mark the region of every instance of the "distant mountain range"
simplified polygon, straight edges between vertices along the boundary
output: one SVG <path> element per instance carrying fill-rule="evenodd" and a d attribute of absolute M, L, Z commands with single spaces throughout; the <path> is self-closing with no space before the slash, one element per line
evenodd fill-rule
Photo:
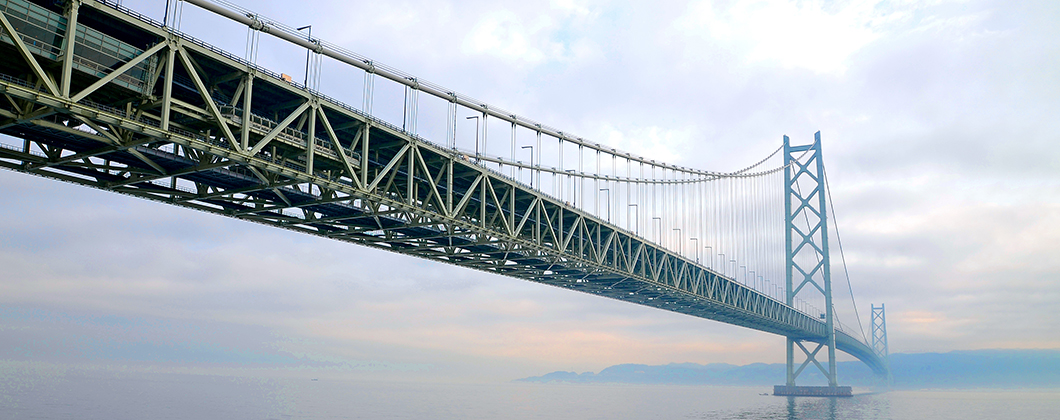
<path fill-rule="evenodd" d="M 895 388 L 1060 388 L 1060 350 L 979 350 L 942 353 L 893 354 L 889 357 Z M 632 364 L 611 365 L 598 373 L 589 372 L 581 373 L 557 371 L 540 376 L 517 379 L 521 382 L 600 383 L 715 385 L 780 385 L 785 379 L 785 365 L 756 363 L 742 366 L 720 363 L 703 365 L 692 363 L 673 363 L 659 366 Z M 839 362 L 837 368 L 841 384 L 855 386 L 873 386 L 881 383 L 862 362 Z M 819 371 L 811 365 L 799 377 L 799 385 L 825 385 L 826 381 Z"/>

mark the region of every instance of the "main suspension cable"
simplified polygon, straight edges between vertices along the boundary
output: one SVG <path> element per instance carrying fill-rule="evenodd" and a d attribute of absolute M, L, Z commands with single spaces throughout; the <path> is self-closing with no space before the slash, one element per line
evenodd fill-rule
<path fill-rule="evenodd" d="M 831 210 L 833 223 L 835 227 L 836 237 L 840 250 L 841 259 L 842 261 L 850 295 L 862 337 L 866 344 L 868 344 L 868 340 L 863 327 L 853 293 L 848 269 L 843 251 L 842 243 L 831 194 L 830 187 L 827 181 L 827 171 L 824 169 L 822 176 L 825 184 L 825 188 L 828 196 L 829 209 Z"/>

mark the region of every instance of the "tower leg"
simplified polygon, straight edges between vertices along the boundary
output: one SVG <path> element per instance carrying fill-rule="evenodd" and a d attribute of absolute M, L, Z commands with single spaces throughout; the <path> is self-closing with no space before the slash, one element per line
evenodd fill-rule
<path fill-rule="evenodd" d="M 794 355 L 794 348 L 795 344 L 794 340 L 790 338 L 786 338 L 786 385 L 789 387 L 795 387 Z"/>

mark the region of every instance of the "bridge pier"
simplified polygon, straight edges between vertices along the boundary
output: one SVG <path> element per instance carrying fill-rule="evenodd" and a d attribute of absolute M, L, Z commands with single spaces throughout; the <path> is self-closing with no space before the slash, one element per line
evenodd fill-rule
<path fill-rule="evenodd" d="M 852 388 L 849 386 L 799 386 L 775 385 L 773 395 L 778 396 L 803 396 L 826 397 L 852 397 Z"/>

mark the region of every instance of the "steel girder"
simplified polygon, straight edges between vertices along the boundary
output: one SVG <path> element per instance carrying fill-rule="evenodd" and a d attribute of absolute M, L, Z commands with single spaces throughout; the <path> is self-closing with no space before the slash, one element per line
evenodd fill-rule
<path fill-rule="evenodd" d="M 0 167 L 300 232 L 542 283 L 820 343 L 827 338 L 825 324 L 774 299 L 607 222 L 389 124 L 292 83 L 276 74 L 115 5 L 88 0 L 60 11 L 50 2 L 4 1 L 38 9 L 70 27 L 82 24 L 129 48 L 120 61 L 94 64 L 89 46 L 68 47 L 63 32 L 47 34 L 60 51 L 82 54 L 49 54 L 36 32 L 5 24 L 18 35 L 0 38 L 0 133 L 24 139 L 22 148 L 0 148 Z M 867 345 L 844 333 L 836 336 L 836 346 L 879 370 Z M 5 19 L 13 14 L 0 3 Z"/>

